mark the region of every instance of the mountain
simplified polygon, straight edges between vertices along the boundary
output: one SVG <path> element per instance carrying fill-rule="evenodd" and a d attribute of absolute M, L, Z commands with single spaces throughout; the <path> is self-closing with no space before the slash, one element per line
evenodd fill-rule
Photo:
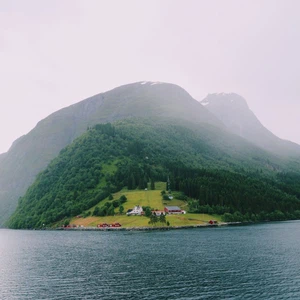
<path fill-rule="evenodd" d="M 206 123 L 220 128 L 224 126 L 222 122 L 190 96 L 185 90 L 178 86 L 173 84 L 153 82 L 140 82 L 122 86 L 107 92 L 99 94 L 63 109 L 57 111 L 38 123 L 34 129 L 14 142 L 9 151 L 0 157 L 0 226 L 16 208 L 18 198 L 23 195 L 38 173 L 47 167 L 49 162 L 59 154 L 60 150 L 69 144 L 77 137 L 84 133 L 87 128 L 98 123 L 104 123 L 134 117 L 160 117 L 166 119 L 174 118 L 180 120 L 186 120 L 198 124 Z"/>
<path fill-rule="evenodd" d="M 60 153 L 37 178 L 20 200 L 17 208 L 9 222 L 10 228 L 41 228 L 77 215 L 84 215 L 86 210 L 90 209 L 109 196 L 125 187 L 130 190 L 138 188 L 144 190 L 149 182 L 164 181 L 169 178 L 172 189 L 184 193 L 183 196 L 199 200 L 189 200 L 189 210 L 200 213 L 202 209 L 212 209 L 212 213 L 237 212 L 249 218 L 252 214 L 261 218 L 269 217 L 285 219 L 298 217 L 300 210 L 300 167 L 297 173 L 288 172 L 285 162 L 237 136 L 221 130 L 201 124 L 196 126 L 186 121 L 168 120 L 160 118 L 132 118 L 110 123 L 95 125 L 65 148 Z M 107 211 L 102 213 L 114 214 L 114 202 L 108 202 Z"/>
<path fill-rule="evenodd" d="M 295 143 L 281 139 L 276 136 L 261 124 L 261 123 L 248 106 L 245 99 L 239 95 L 234 93 L 218 93 L 214 94 L 210 94 L 200 102 L 206 108 L 225 124 L 230 131 L 269 151 L 280 155 L 300 158 L 300 146 Z"/>
<path fill-rule="evenodd" d="M 5 156 L 6 153 L 2 153 L 1 155 L 0 153 L 0 163 L 2 159 L 3 160 Z"/>
<path fill-rule="evenodd" d="M 274 176 L 279 172 L 299 171 L 300 167 L 297 159 L 291 159 L 263 150 L 259 143 L 253 144 L 250 139 L 246 140 L 238 135 L 229 132 L 230 128 L 225 126 L 226 121 L 213 113 L 208 109 L 210 105 L 204 106 L 194 99 L 183 89 L 177 85 L 157 82 L 140 82 L 122 86 L 94 96 L 56 112 L 39 122 L 34 129 L 14 142 L 8 152 L 0 156 L 0 225 L 4 223 L 16 208 L 19 197 L 23 196 L 28 188 L 36 185 L 36 176 L 45 169 L 52 160 L 56 158 L 65 147 L 72 144 L 78 137 L 97 124 L 110 122 L 114 124 L 119 120 L 132 120 L 133 126 L 138 128 L 137 119 L 150 121 L 149 130 L 156 133 L 157 139 L 162 143 L 159 132 L 168 132 L 169 136 L 163 140 L 168 142 L 165 145 L 175 145 L 168 153 L 170 157 L 179 157 L 185 161 L 184 166 L 189 167 L 193 164 L 199 167 L 211 167 L 238 172 L 238 168 L 265 173 Z M 158 124 L 173 125 L 167 129 L 153 128 L 153 122 Z M 175 125 L 180 127 L 179 131 L 185 133 L 189 139 L 184 134 L 180 134 L 174 129 Z M 117 161 L 127 159 L 123 157 L 116 156 Z M 156 145 L 152 140 L 151 145 L 154 150 Z M 138 140 L 142 139 L 135 130 Z M 147 131 L 143 134 L 150 136 Z M 161 151 L 156 155 L 162 155 Z M 185 150 L 176 149 L 180 147 Z M 106 152 L 101 154 L 107 156 Z M 173 141 L 177 141 L 176 146 Z M 82 151 L 81 156 L 85 156 Z M 126 144 L 126 141 L 120 141 Z"/>

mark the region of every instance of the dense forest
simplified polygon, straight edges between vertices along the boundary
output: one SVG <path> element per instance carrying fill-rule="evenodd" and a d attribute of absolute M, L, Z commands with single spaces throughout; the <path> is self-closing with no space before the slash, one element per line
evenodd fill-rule
<path fill-rule="evenodd" d="M 40 228 L 81 213 L 100 202 L 111 194 L 125 187 L 129 189 L 143 189 L 149 182 L 170 180 L 170 189 L 182 192 L 182 197 L 188 201 L 190 212 L 199 213 L 215 213 L 224 215 L 224 219 L 228 221 L 242 220 L 291 219 L 300 217 L 300 171 L 290 172 L 283 161 L 252 145 L 223 146 L 221 137 L 217 140 L 208 142 L 209 137 L 196 128 L 179 124 L 137 119 L 129 119 L 111 124 L 103 124 L 88 128 L 87 132 L 61 151 L 58 157 L 53 160 L 44 171 L 39 174 L 24 196 L 20 198 L 17 209 L 8 222 L 10 228 Z M 239 151 L 239 147 L 247 148 L 243 152 Z"/>
<path fill-rule="evenodd" d="M 171 182 L 175 190 L 183 191 L 183 195 L 193 199 L 189 201 L 189 206 L 190 212 L 216 214 L 224 215 L 224 221 L 242 221 L 275 220 L 296 219 L 300 218 L 300 195 L 299 174 L 291 173 L 281 173 L 273 178 L 264 177 L 260 172 L 246 172 L 240 173 L 224 170 L 178 168 L 178 166 L 174 166 L 169 168 L 171 176 Z"/>

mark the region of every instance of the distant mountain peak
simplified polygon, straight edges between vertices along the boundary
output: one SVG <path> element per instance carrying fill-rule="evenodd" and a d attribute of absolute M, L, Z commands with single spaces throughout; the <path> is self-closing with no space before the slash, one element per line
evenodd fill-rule
<path fill-rule="evenodd" d="M 200 102 L 202 105 L 223 122 L 229 131 L 242 137 L 264 149 L 280 155 L 294 156 L 299 157 L 300 151 L 300 146 L 291 142 L 282 140 L 276 136 L 266 128 L 262 124 L 248 106 L 246 100 L 241 96 L 235 93 L 215 93 L 213 94 L 208 94 L 207 97 Z"/>
<path fill-rule="evenodd" d="M 200 103 L 205 106 L 224 106 L 228 107 L 228 106 L 241 108 L 248 109 L 249 109 L 248 105 L 245 99 L 241 96 L 235 93 L 227 93 L 221 92 L 223 93 L 218 93 L 208 94 L 206 98 L 201 101 Z"/>

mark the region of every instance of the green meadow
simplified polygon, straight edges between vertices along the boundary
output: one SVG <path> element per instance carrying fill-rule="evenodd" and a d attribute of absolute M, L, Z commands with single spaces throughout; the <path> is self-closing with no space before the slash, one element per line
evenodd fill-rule
<path fill-rule="evenodd" d="M 85 218 L 73 218 L 70 222 L 70 224 L 79 225 L 86 227 L 95 227 L 100 223 L 108 223 L 119 222 L 124 227 L 148 227 L 149 218 L 142 216 L 127 216 L 126 213 L 128 209 L 132 209 L 135 205 L 144 206 L 148 206 L 154 209 L 163 210 L 165 206 L 178 206 L 182 209 L 187 211 L 188 207 L 185 201 L 176 199 L 168 200 L 163 200 L 162 198 L 161 191 L 165 189 L 166 184 L 163 182 L 157 182 L 155 185 L 155 190 L 129 190 L 125 189 L 113 194 L 113 200 L 105 199 L 89 210 L 92 213 L 96 206 L 104 206 L 106 202 L 108 202 L 119 199 L 122 195 L 126 195 L 127 201 L 123 204 L 124 210 L 123 214 L 119 214 L 119 208 L 115 208 L 115 216 L 107 216 L 101 217 L 92 215 Z M 205 224 L 212 219 L 219 221 L 221 221 L 221 216 L 202 214 L 194 214 L 186 213 L 188 214 L 171 215 L 167 215 L 166 219 L 170 224 L 170 226 L 181 226 Z M 154 225 L 150 226 L 162 226 L 161 222 Z"/>

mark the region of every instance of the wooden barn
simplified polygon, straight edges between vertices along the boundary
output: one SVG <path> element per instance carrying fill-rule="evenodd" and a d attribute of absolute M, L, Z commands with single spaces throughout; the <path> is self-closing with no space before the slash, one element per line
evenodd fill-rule
<path fill-rule="evenodd" d="M 166 206 L 164 209 L 165 213 L 168 214 L 183 214 L 186 212 L 184 211 L 180 208 L 177 206 Z"/>

